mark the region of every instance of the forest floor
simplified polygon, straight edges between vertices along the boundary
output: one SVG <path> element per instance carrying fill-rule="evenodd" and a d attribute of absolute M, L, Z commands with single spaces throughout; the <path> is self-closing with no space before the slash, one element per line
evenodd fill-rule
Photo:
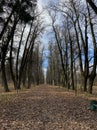
<path fill-rule="evenodd" d="M 39 87 L 35 87 L 31 89 L 20 92 L 17 95 L 16 91 L 15 93 L 10 92 L 9 94 L 2 94 L 0 97 L 0 130 L 97 130 L 97 112 L 96 112 L 89 110 L 90 98 L 88 98 L 84 96 L 77 96 L 72 92 L 65 91 L 65 89 L 56 87 L 46 86 L 41 86 Z"/>

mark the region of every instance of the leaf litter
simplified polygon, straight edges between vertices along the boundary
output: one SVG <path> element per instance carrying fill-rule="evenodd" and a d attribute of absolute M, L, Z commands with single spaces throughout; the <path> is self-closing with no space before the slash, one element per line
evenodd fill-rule
<path fill-rule="evenodd" d="M 86 98 L 82 97 L 76 96 L 72 93 L 68 92 L 63 89 L 55 87 L 49 86 L 40 86 L 42 87 L 37 87 L 33 88 L 26 93 L 26 90 L 25 92 L 14 95 L 14 96 L 8 103 L 6 102 L 0 101 L 0 130 L 97 130 L 97 112 L 96 112 L 89 110 L 89 106 L 90 100 Z"/>

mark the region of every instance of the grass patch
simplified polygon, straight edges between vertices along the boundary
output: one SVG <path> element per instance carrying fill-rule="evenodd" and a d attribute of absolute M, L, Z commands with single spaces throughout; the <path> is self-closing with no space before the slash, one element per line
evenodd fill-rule
<path fill-rule="evenodd" d="M 13 97 L 14 99 L 14 94 L 8 94 L 4 93 L 6 94 L 1 94 L 0 97 L 0 101 L 4 102 L 8 102 L 12 101 Z"/>

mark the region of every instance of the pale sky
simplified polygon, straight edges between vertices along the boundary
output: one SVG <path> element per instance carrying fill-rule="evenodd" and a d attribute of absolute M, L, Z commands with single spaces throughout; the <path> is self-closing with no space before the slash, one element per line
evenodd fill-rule
<path fill-rule="evenodd" d="M 48 13 L 46 12 L 46 10 L 44 9 L 48 4 L 50 0 L 38 0 L 38 10 L 39 10 L 39 12 L 42 12 L 42 14 L 41 17 L 43 17 L 44 21 L 45 21 L 45 24 L 49 24 L 50 19 L 49 19 Z M 42 44 L 43 44 L 43 46 L 45 46 L 45 49 L 46 49 L 44 53 L 45 53 L 45 55 L 47 55 L 47 52 L 46 52 L 48 47 L 48 37 L 46 36 L 46 34 L 44 34 L 41 40 L 42 40 Z M 44 71 L 44 74 L 46 76 L 46 72 L 47 72 L 48 61 L 47 58 L 44 60 L 44 62 L 43 62 L 43 71 Z M 43 12 L 42 11 L 43 11 Z"/>
<path fill-rule="evenodd" d="M 46 22 L 49 22 L 50 19 L 48 14 L 46 10 L 50 3 L 55 5 L 58 4 L 59 0 L 38 0 L 38 8 L 40 12 L 43 10 L 44 10 L 43 14 L 42 14 L 45 18 Z"/>
<path fill-rule="evenodd" d="M 49 3 L 52 3 L 57 4 L 59 0 L 38 0 L 38 5 L 40 8 L 40 10 L 42 5 L 42 7 L 45 6 L 43 7 L 48 6 Z"/>
<path fill-rule="evenodd" d="M 46 10 L 46 8 L 48 5 L 50 1 L 51 0 L 44 0 L 46 1 L 40 0 L 38 0 L 38 8 L 39 12 L 42 12 L 42 15 L 40 15 L 44 18 L 45 22 L 45 23 L 49 23 L 49 19 L 50 21 L 48 14 Z"/>
<path fill-rule="evenodd" d="M 50 3 L 57 4 L 59 0 L 38 0 L 38 8 L 39 12 L 43 12 L 42 13 L 41 17 L 43 17 L 45 24 L 49 25 L 51 22 L 50 16 L 49 15 L 46 9 L 47 9 L 47 7 Z M 47 34 L 45 33 L 42 38 L 41 41 L 42 39 L 42 44 L 44 45 L 46 50 L 44 51 L 46 52 L 44 52 L 46 56 L 48 56 L 48 44 L 49 40 L 51 37 Z M 46 75 L 47 67 L 48 66 L 48 62 L 47 58 L 44 60 L 43 66 L 43 70 L 45 75 Z M 47 30 L 48 32 L 51 31 L 51 28 L 48 27 Z"/>

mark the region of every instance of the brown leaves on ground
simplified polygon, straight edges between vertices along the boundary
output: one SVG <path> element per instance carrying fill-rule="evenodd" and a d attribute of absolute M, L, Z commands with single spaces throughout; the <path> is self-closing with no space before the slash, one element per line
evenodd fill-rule
<path fill-rule="evenodd" d="M 97 112 L 92 112 L 94 111 L 89 110 L 89 105 L 90 101 L 88 99 L 79 97 L 74 95 L 73 93 L 67 92 L 63 89 L 60 89 L 56 87 L 45 86 L 41 86 L 41 87 L 32 88 L 32 89 L 26 92 L 26 91 L 22 93 L 16 94 L 7 102 L 0 101 L 0 130 L 97 130 Z"/>

